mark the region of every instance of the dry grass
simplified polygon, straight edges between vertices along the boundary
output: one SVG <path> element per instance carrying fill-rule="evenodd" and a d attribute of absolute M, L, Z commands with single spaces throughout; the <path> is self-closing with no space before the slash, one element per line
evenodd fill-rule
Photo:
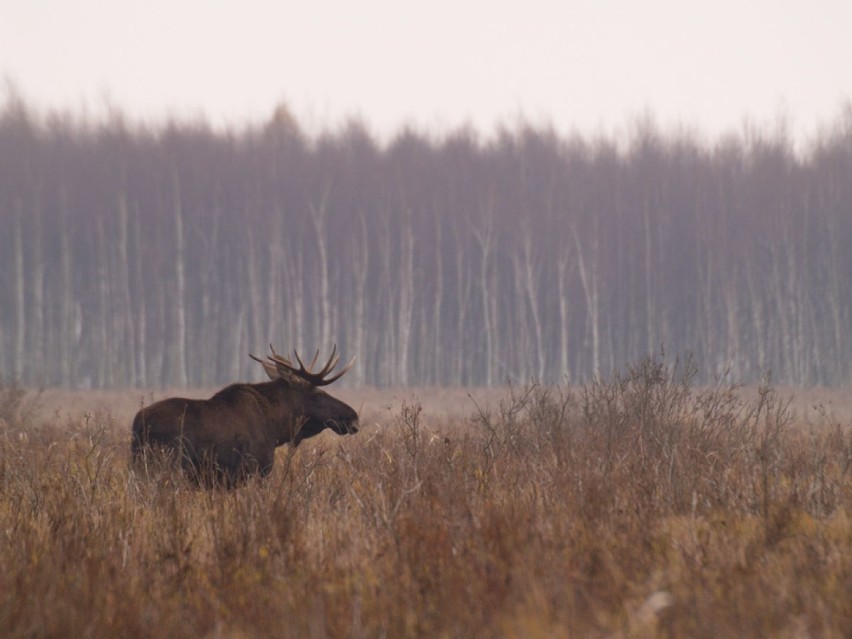
<path fill-rule="evenodd" d="M 9 637 L 62 636 L 356 637 L 783 636 L 849 637 L 852 631 L 852 428 L 826 410 L 796 424 L 788 402 L 766 386 L 744 394 L 732 386 L 694 389 L 690 368 L 649 359 L 610 380 L 578 389 L 538 386 L 502 391 L 502 398 L 467 400 L 467 419 L 442 412 L 449 399 L 434 400 L 426 414 L 416 399 L 387 407 L 374 397 L 361 405 L 371 424 L 355 437 L 321 436 L 293 452 L 281 448 L 272 477 L 229 491 L 200 491 L 166 468 L 145 473 L 128 467 L 130 405 L 115 412 L 92 410 L 75 416 L 54 410 L 37 419 L 21 394 L 3 395 L 0 470 L 0 636 Z"/>

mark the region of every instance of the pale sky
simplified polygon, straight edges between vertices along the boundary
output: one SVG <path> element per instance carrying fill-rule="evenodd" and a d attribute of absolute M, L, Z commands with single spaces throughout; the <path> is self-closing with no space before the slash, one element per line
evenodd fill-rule
<path fill-rule="evenodd" d="M 283 100 L 309 131 L 338 124 L 349 116 L 360 116 L 377 135 L 387 137 L 406 123 L 438 132 L 468 123 L 487 135 L 497 123 L 516 123 L 519 115 L 535 124 L 551 123 L 559 132 L 618 133 L 634 118 L 652 112 L 661 128 L 685 125 L 712 136 L 741 129 L 745 120 L 767 127 L 786 117 L 796 136 L 811 136 L 818 124 L 831 121 L 852 97 L 852 3 L 848 0 L 654 0 L 542 1 L 386 0 L 277 2 L 261 0 L 0 0 L 0 75 L 13 82 L 25 99 L 36 107 L 100 113 L 109 102 L 136 118 L 147 120 L 202 115 L 216 125 L 264 121 Z"/>

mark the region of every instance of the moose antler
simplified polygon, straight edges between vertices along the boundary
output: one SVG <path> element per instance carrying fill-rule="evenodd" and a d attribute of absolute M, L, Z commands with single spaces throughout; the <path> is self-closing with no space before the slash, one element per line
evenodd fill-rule
<path fill-rule="evenodd" d="M 331 377 L 327 377 L 340 361 L 335 344 L 331 355 L 324 366 L 318 372 L 313 370 L 319 356 L 319 349 L 315 354 L 309 365 L 306 367 L 295 349 L 294 354 L 299 365 L 297 369 L 289 358 L 278 354 L 270 343 L 272 355 L 264 361 L 250 353 L 250 357 L 261 363 L 270 378 L 275 379 L 287 374 L 293 374 L 315 386 L 324 386 L 332 383 L 349 371 L 356 361 L 354 356 L 345 367 Z"/>

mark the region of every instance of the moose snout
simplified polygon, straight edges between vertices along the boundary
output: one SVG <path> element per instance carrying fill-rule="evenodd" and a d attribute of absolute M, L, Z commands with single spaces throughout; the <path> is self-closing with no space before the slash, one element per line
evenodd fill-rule
<path fill-rule="evenodd" d="M 333 419 L 327 420 L 324 424 L 325 427 L 330 428 L 337 433 L 342 435 L 345 434 L 353 434 L 357 433 L 359 429 L 359 425 L 357 417 L 356 418 L 339 420 Z"/>

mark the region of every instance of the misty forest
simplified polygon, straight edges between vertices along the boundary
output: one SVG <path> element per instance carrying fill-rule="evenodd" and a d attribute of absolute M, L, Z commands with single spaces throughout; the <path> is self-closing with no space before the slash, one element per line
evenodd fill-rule
<path fill-rule="evenodd" d="M 262 377 L 262 370 L 247 355 L 298 349 L 309 356 L 336 343 L 344 358 L 359 358 L 346 383 L 360 385 L 488 385 L 537 380 L 579 383 L 652 353 L 689 354 L 707 379 L 726 372 L 746 381 L 770 373 L 773 381 L 798 385 L 851 383 L 852 370 L 852 109 L 848 108 L 800 148 L 782 126 L 743 128 L 713 141 L 692 132 L 660 130 L 651 117 L 639 118 L 619 136 L 568 136 L 520 121 L 486 138 L 465 127 L 439 135 L 406 128 L 384 143 L 357 119 L 309 136 L 283 105 L 264 124 L 222 131 L 201 122 L 130 123 L 119 111 L 96 121 L 67 114 L 38 114 L 14 96 L 0 106 L 0 377 L 31 385 L 61 385 L 69 388 L 207 386 Z"/>

